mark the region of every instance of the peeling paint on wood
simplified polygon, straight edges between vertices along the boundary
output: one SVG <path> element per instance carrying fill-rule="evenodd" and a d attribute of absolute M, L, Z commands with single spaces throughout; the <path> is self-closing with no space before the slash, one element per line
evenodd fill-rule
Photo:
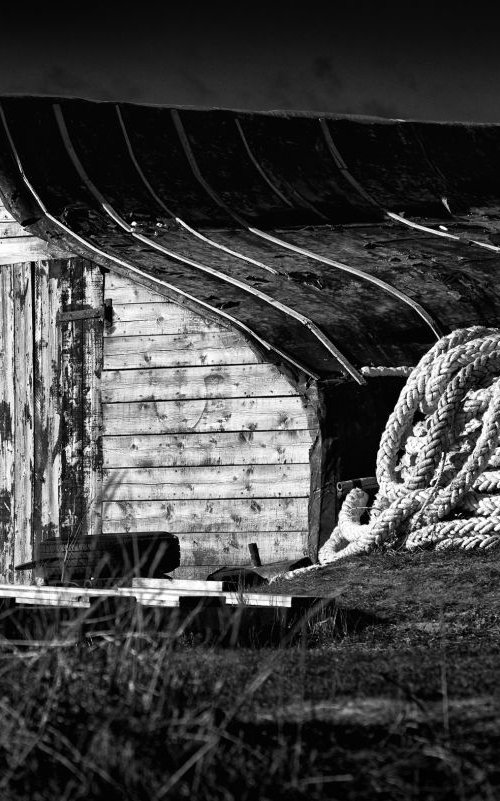
<path fill-rule="evenodd" d="M 32 271 L 30 262 L 14 266 L 14 317 L 15 321 L 14 342 L 15 375 L 14 380 L 14 419 L 15 453 L 14 476 L 15 493 L 14 506 L 14 545 L 13 549 L 14 565 L 30 561 L 33 555 L 32 520 L 34 449 L 33 408 L 33 342 L 32 309 Z M 30 575 L 24 572 L 17 580 L 21 583 L 30 581 Z"/>
<path fill-rule="evenodd" d="M 61 418 L 61 478 L 62 484 L 60 522 L 61 530 L 74 535 L 98 534 L 101 527 L 100 498 L 101 466 L 100 377 L 102 365 L 103 318 L 60 320 L 61 340 L 61 393 L 62 397 Z M 77 310 L 83 307 L 103 307 L 103 277 L 99 268 L 84 259 L 70 259 L 66 271 L 61 278 L 61 308 L 63 312 Z"/>
<path fill-rule="evenodd" d="M 60 436 L 59 359 L 59 340 L 56 325 L 56 317 L 60 301 L 60 293 L 58 281 L 53 275 L 48 262 L 41 262 L 36 265 L 35 278 L 35 339 L 34 362 L 35 390 L 35 465 L 33 514 L 35 543 L 50 536 L 57 536 L 59 531 Z"/>
<path fill-rule="evenodd" d="M 5 266 L 0 271 L 0 368 L 1 372 L 0 391 L 1 414 L 0 423 L 0 575 L 3 581 L 12 581 L 14 530 L 14 394 L 14 315 L 13 292 L 13 266 Z"/>

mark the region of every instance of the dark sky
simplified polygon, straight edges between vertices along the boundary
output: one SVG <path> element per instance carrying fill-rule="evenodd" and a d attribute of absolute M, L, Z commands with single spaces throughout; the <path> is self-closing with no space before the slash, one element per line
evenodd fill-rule
<path fill-rule="evenodd" d="M 491 121 L 500 123 L 500 51 L 495 20 L 482 13 L 460 15 L 460 3 L 450 13 L 436 1 L 437 9 L 422 3 L 344 2 L 345 8 L 331 1 L 328 12 L 306 0 L 289 0 L 288 4 L 268 2 L 267 8 L 239 0 L 228 6 L 210 2 L 163 4 L 161 12 L 144 0 L 117 8 L 102 0 L 101 7 L 73 1 L 60 9 L 50 3 L 43 5 L 43 15 L 10 0 L 10 14 L 3 13 L 0 52 L 0 94 L 50 94 L 151 103 L 251 109 L 290 109 L 376 115 L 397 118 Z"/>

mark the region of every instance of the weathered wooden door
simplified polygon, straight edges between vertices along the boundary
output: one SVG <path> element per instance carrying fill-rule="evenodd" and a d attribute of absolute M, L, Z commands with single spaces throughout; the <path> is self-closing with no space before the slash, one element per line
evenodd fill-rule
<path fill-rule="evenodd" d="M 36 542 L 51 536 L 100 532 L 100 374 L 102 358 L 103 279 L 99 268 L 83 259 L 72 258 L 1 266 L 0 392 L 0 581 L 29 580 L 28 574 L 15 574 L 13 566 L 31 560 Z"/>

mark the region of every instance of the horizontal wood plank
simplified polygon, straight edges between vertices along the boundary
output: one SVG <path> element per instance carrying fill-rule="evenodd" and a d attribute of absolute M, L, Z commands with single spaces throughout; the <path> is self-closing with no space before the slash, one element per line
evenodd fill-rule
<path fill-rule="evenodd" d="M 272 532 L 257 531 L 249 532 L 233 532 L 222 534 L 213 534 L 199 533 L 183 534 L 179 536 L 181 556 L 180 567 L 199 565 L 209 565 L 207 572 L 223 565 L 250 565 L 248 545 L 253 542 L 257 542 L 262 563 L 265 564 L 288 559 L 300 558 L 307 554 L 307 530 L 300 531 Z"/>
<path fill-rule="evenodd" d="M 123 370 L 104 370 L 102 376 L 102 398 L 104 402 L 120 402 L 155 401 L 196 398 L 234 398 L 296 395 L 296 391 L 274 365 L 262 363 L 253 365 L 243 365 Z"/>
<path fill-rule="evenodd" d="M 128 403 L 103 403 L 103 433 L 111 435 L 150 434 L 178 433 L 184 431 L 224 431 L 294 429 L 304 429 L 308 427 L 307 417 L 300 398 L 295 396 L 281 398 L 206 399 Z"/>
<path fill-rule="evenodd" d="M 7 222 L 14 221 L 14 220 L 13 216 L 7 210 L 0 200 L 0 222 L 9 221 Z"/>
<path fill-rule="evenodd" d="M 259 465 L 208 467 L 109 469 L 103 470 L 103 501 L 136 500 L 244 498 L 299 497 L 308 497 L 309 493 L 310 469 L 308 463 L 297 465 Z"/>
<path fill-rule="evenodd" d="M 103 436 L 103 463 L 105 468 L 194 466 L 309 463 L 309 451 L 316 433 L 312 430 L 281 430 L 273 431 L 197 433 L 133 436 Z"/>
<path fill-rule="evenodd" d="M 3 239 L 14 237 L 28 237 L 32 236 L 29 232 L 22 228 L 22 226 L 16 222 L 11 220 L 2 220 L 0 217 L 0 238 Z"/>
<path fill-rule="evenodd" d="M 176 534 L 191 532 L 218 533 L 238 531 L 259 531 L 276 532 L 277 541 L 282 535 L 283 531 L 298 531 L 307 529 L 308 517 L 308 502 L 306 498 L 285 498 L 281 499 L 240 499 L 168 501 L 124 501 L 103 503 L 103 532 L 167 531 Z"/>
<path fill-rule="evenodd" d="M 36 237 L 31 237 L 20 236 L 18 237 L 11 237 L 4 239 L 0 239 L 0 264 L 20 263 L 51 258 L 51 252 L 47 243 L 43 240 Z"/>
<path fill-rule="evenodd" d="M 262 359 L 252 350 L 236 332 L 208 329 L 196 333 L 168 334 L 161 334 L 153 323 L 151 323 L 152 332 L 148 335 L 126 336 L 106 336 L 104 340 L 104 369 L 133 369 L 147 367 L 164 367 L 189 365 L 259 363 Z M 132 323 L 125 323 L 124 326 L 136 325 Z"/>
<path fill-rule="evenodd" d="M 170 302 L 164 296 L 146 287 L 128 280 L 122 276 L 114 276 L 110 273 L 105 276 L 105 297 L 112 300 L 114 304 L 157 303 Z"/>
<path fill-rule="evenodd" d="M 152 303 L 121 306 L 113 306 L 112 323 L 106 327 L 105 339 L 112 339 L 119 337 L 174 335 L 194 333 L 215 333 L 222 332 L 231 333 L 226 329 L 222 328 L 214 321 L 206 321 L 188 310 L 173 304 L 167 305 L 172 313 L 167 313 L 165 304 Z M 244 339 L 237 333 L 231 332 L 240 345 L 244 343 Z"/>

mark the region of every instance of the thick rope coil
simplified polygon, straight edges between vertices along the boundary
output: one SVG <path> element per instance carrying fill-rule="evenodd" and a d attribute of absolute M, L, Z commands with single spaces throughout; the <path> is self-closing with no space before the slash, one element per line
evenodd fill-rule
<path fill-rule="evenodd" d="M 354 489 L 348 495 L 341 510 L 336 528 L 319 553 L 320 565 L 359 553 L 368 552 L 377 546 L 417 548 L 431 546 L 441 549 L 454 547 L 490 549 L 500 545 L 500 459 L 500 329 L 473 327 L 456 331 L 438 341 L 411 373 L 382 435 L 377 458 L 377 476 L 379 491 L 371 509 L 369 522 L 363 525 L 359 521 L 366 508 L 368 497 L 361 489 Z"/>

